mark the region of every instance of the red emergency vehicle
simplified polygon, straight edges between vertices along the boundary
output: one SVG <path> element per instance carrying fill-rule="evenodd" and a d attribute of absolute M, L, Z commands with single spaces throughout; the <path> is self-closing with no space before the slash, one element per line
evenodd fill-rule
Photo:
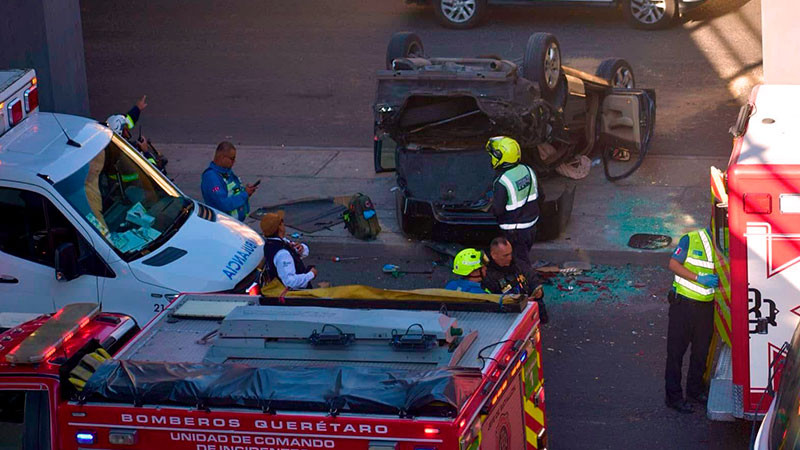
<path fill-rule="evenodd" d="M 716 347 L 712 366 L 708 413 L 710 418 L 720 420 L 738 418 L 755 419 L 763 415 L 772 400 L 766 392 L 768 385 L 777 386 L 779 374 L 773 373 L 783 345 L 790 340 L 800 318 L 800 175 L 800 151 L 796 148 L 800 138 L 800 121 L 795 106 L 800 99 L 800 86 L 762 85 L 754 89 L 747 105 L 743 107 L 733 128 L 734 140 L 733 150 L 725 174 L 712 168 L 713 230 L 721 286 L 717 293 L 714 324 Z"/>
<path fill-rule="evenodd" d="M 0 335 L 0 442 L 0 448 L 27 449 L 82 449 L 265 450 L 362 449 L 366 450 L 521 449 L 545 448 L 544 391 L 541 365 L 538 308 L 534 302 L 465 301 L 404 309 L 399 302 L 371 301 L 365 310 L 363 301 L 290 301 L 286 304 L 260 305 L 257 297 L 233 295 L 186 295 L 181 296 L 137 334 L 134 321 L 123 315 L 99 313 L 95 304 L 72 304 L 53 315 L 45 315 Z"/>

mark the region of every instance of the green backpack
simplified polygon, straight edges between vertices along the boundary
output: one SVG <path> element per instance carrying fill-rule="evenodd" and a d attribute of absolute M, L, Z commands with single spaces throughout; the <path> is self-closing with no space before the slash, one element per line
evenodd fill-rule
<path fill-rule="evenodd" d="M 371 240 L 375 239 L 381 230 L 373 203 L 369 197 L 360 193 L 352 196 L 349 202 L 347 210 L 343 212 L 343 219 L 345 224 L 345 228 L 354 236 L 359 239 L 366 240 Z"/>

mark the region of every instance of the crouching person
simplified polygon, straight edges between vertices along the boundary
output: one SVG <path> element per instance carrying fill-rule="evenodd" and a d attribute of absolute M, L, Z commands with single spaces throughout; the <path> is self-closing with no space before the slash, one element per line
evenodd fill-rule
<path fill-rule="evenodd" d="M 306 267 L 302 260 L 309 255 L 309 249 L 305 244 L 293 242 L 285 238 L 284 211 L 265 214 L 262 218 L 260 224 L 261 229 L 266 239 L 264 248 L 266 264 L 266 272 L 270 280 L 278 279 L 285 287 L 294 290 L 311 288 L 311 281 L 317 277 L 317 270 L 312 266 Z"/>
<path fill-rule="evenodd" d="M 513 254 L 513 247 L 506 237 L 497 237 L 490 243 L 490 255 L 491 259 L 487 267 L 486 272 L 482 285 L 486 290 L 494 294 L 518 294 L 537 302 L 539 308 L 541 324 L 548 323 L 549 319 L 544 301 L 542 288 L 537 273 L 528 265 L 517 261 Z"/>
<path fill-rule="evenodd" d="M 460 251 L 454 258 L 453 273 L 460 278 L 448 282 L 444 289 L 472 293 L 478 293 L 482 294 L 488 292 L 480 285 L 486 273 L 482 252 L 472 248 L 467 248 Z"/>

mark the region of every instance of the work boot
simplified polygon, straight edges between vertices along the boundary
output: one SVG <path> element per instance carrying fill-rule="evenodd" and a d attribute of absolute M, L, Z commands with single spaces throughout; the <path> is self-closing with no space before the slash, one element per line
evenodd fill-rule
<path fill-rule="evenodd" d="M 694 412 L 693 407 L 685 400 L 681 399 L 681 400 L 671 402 L 666 400 L 666 406 L 679 412 L 683 414 L 690 414 Z"/>
<path fill-rule="evenodd" d="M 688 395 L 689 400 L 690 400 L 703 405 L 706 405 L 708 401 L 708 395 L 705 393 L 701 393 L 697 395 Z"/>

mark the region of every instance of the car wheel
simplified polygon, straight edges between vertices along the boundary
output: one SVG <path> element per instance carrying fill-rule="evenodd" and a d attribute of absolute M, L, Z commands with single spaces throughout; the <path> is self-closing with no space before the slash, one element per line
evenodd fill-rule
<path fill-rule="evenodd" d="M 434 0 L 432 1 L 437 19 L 443 26 L 455 29 L 466 29 L 471 28 L 479 24 L 484 18 L 487 8 L 487 0 Z"/>
<path fill-rule="evenodd" d="M 666 28 L 674 22 L 678 15 L 677 0 L 623 0 L 622 3 L 623 12 L 628 20 L 634 27 L 642 29 L 650 30 Z"/>
<path fill-rule="evenodd" d="M 424 57 L 424 48 L 421 39 L 416 33 L 410 32 L 398 32 L 393 34 L 387 47 L 386 60 L 386 69 L 393 70 L 392 63 L 395 59 L 401 58 L 418 57 Z"/>
<path fill-rule="evenodd" d="M 523 60 L 523 76 L 539 86 L 541 94 L 545 99 L 552 100 L 558 95 L 562 82 L 561 53 L 558 41 L 551 33 L 539 33 L 530 35 Z"/>
<path fill-rule="evenodd" d="M 610 58 L 601 62 L 595 73 L 599 77 L 604 79 L 610 83 L 612 87 L 619 88 L 635 88 L 635 79 L 632 67 L 626 60 L 618 58 Z"/>

